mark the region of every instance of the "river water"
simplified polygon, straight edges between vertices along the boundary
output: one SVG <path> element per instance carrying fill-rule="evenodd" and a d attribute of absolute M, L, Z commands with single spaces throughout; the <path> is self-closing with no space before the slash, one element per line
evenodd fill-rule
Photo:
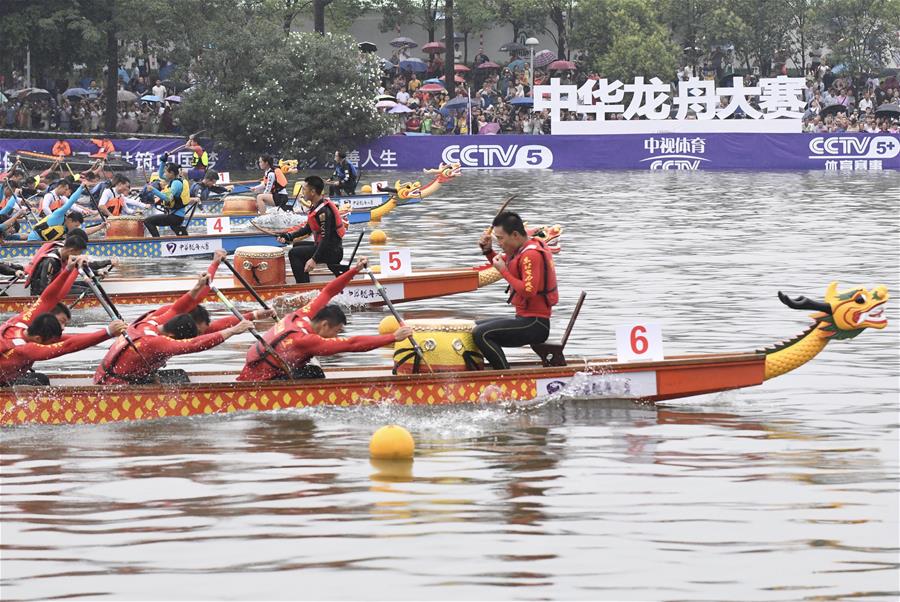
<path fill-rule="evenodd" d="M 335 408 L 84 427 L 33 427 L 2 430 L 0 582 L 3 600 L 84 599 L 368 599 L 791 600 L 896 599 L 899 594 L 898 479 L 898 310 L 893 299 L 887 309 L 889 328 L 830 344 L 815 361 L 760 387 L 650 406 L 625 403 L 555 401 L 533 407 Z M 900 179 L 896 173 L 526 172 L 469 171 L 423 204 L 399 209 L 382 223 L 394 245 L 411 247 L 415 267 L 478 264 L 477 237 L 507 193 L 519 193 L 513 205 L 531 224 L 560 223 L 566 227 L 558 260 L 561 296 L 552 338 L 558 338 L 581 288 L 589 297 L 568 348 L 568 357 L 615 354 L 614 325 L 641 320 L 660 321 L 667 354 L 754 350 L 798 334 L 809 324 L 808 313 L 780 305 L 775 291 L 821 299 L 829 282 L 900 290 Z M 401 306 L 407 317 L 507 315 L 503 287 L 496 285 L 478 292 Z M 388 422 L 404 425 L 418 441 L 412 465 L 383 466 L 370 463 L 366 447 L 372 431 Z M 200 356 L 176 358 L 169 367 L 240 367 L 249 339 L 241 338 Z M 205 261 L 124 266 L 128 273 L 200 273 Z M 92 369 L 104 351 L 98 348 L 52 362 L 47 368 Z M 348 332 L 372 332 L 384 313 L 354 311 Z M 386 362 L 388 350 L 333 359 L 327 365 Z M 76 314 L 76 332 L 105 321 L 94 308 Z M 122 306 L 129 318 L 148 309 Z"/>

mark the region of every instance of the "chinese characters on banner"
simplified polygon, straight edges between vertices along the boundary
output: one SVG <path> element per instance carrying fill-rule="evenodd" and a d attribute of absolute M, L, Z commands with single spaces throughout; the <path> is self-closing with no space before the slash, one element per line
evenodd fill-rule
<path fill-rule="evenodd" d="M 561 84 L 559 78 L 552 78 L 549 85 L 535 86 L 533 111 L 549 110 L 553 134 L 606 134 L 696 132 L 700 133 L 729 132 L 778 133 L 800 132 L 805 103 L 801 97 L 806 86 L 805 79 L 779 76 L 775 78 L 762 78 L 757 86 L 745 86 L 743 77 L 734 77 L 731 86 L 716 88 L 714 81 L 694 79 L 678 82 L 677 92 L 673 99 L 671 86 L 657 78 L 646 81 L 639 76 L 630 84 L 604 79 L 589 79 L 580 86 Z M 563 110 L 579 114 L 579 119 L 574 121 L 563 119 Z"/>

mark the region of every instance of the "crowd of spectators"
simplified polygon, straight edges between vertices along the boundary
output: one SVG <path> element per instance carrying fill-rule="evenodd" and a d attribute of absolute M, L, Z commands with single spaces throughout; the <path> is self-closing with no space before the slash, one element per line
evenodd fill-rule
<path fill-rule="evenodd" d="M 803 128 L 805 132 L 820 133 L 843 132 L 900 132 L 900 110 L 896 110 L 900 104 L 900 85 L 896 76 L 881 78 L 872 76 L 855 78 L 834 73 L 830 66 L 823 64 L 812 69 L 807 75 L 807 86 L 804 92 L 806 108 L 803 118 Z"/>
<path fill-rule="evenodd" d="M 106 131 L 104 89 L 97 84 L 98 80 L 87 77 L 42 80 L 40 88 L 26 88 L 24 78 L 20 73 L 13 72 L 10 78 L 0 78 L 6 101 L 0 104 L 0 121 L 5 129 L 53 131 L 89 134 Z M 175 85 L 169 81 L 163 81 L 141 61 L 130 61 L 130 68 L 120 67 L 118 75 L 116 132 L 125 133 L 164 134 L 180 132 L 177 110 L 179 103 L 165 99 L 176 93 Z M 141 96 L 154 95 L 161 101 L 141 101 Z M 72 93 L 72 88 L 79 88 L 84 92 Z"/>

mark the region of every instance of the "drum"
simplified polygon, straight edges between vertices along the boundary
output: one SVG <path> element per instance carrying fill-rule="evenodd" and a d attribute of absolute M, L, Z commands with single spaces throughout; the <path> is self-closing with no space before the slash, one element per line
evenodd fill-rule
<path fill-rule="evenodd" d="M 285 258 L 284 249 L 280 247 L 264 246 L 244 246 L 236 249 L 234 259 L 234 265 L 237 271 L 252 285 L 284 285 L 286 281 Z"/>
<path fill-rule="evenodd" d="M 145 235 L 144 220 L 143 216 L 129 216 L 114 216 L 107 218 L 109 226 L 106 232 L 106 238 L 110 239 L 133 238 L 143 238 Z"/>
<path fill-rule="evenodd" d="M 256 215 L 258 212 L 256 198 L 248 196 L 229 196 L 224 199 L 222 213 L 225 215 Z"/>
<path fill-rule="evenodd" d="M 414 330 L 413 337 L 422 349 L 426 360 L 434 372 L 452 372 L 482 369 L 484 363 L 483 356 L 475 344 L 472 334 L 475 325 L 474 321 L 458 319 L 444 319 L 439 321 L 420 319 L 411 319 L 404 322 Z M 416 366 L 417 362 L 416 354 L 409 340 L 395 342 L 394 353 L 394 374 L 404 374 L 428 372 L 428 368 L 423 365 Z"/>

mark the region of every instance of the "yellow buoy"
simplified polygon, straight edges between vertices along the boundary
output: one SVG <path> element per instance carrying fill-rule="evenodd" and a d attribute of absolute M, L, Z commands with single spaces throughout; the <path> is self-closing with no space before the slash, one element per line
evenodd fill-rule
<path fill-rule="evenodd" d="M 399 324 L 397 320 L 393 315 L 389 315 L 382 319 L 379 325 L 378 330 L 380 335 L 390 334 L 394 333 L 399 327 Z"/>
<path fill-rule="evenodd" d="M 371 438 L 369 447 L 371 457 L 378 459 L 391 459 L 395 460 L 406 459 L 412 459 L 415 445 L 411 434 L 403 427 L 396 425 L 387 425 L 377 430 Z"/>
<path fill-rule="evenodd" d="M 374 229 L 370 234 L 370 244 L 385 244 L 387 240 L 387 235 L 383 230 L 379 229 Z"/>
<path fill-rule="evenodd" d="M 372 193 L 372 189 L 370 185 L 366 184 L 361 187 L 361 191 L 359 191 L 363 194 L 368 194 Z"/>

